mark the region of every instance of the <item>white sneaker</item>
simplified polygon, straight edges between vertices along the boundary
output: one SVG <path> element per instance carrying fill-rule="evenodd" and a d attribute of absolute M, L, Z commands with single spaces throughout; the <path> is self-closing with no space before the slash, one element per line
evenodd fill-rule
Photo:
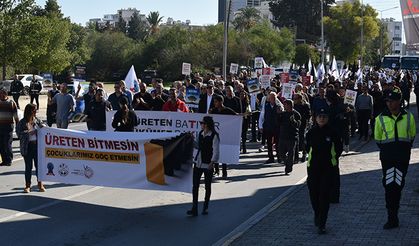
<path fill-rule="evenodd" d="M 264 151 L 264 146 L 260 147 L 262 148 L 259 148 L 258 152 L 259 150 L 259 154 L 260 153 Z"/>
<path fill-rule="evenodd" d="M 349 151 L 349 145 L 345 145 L 344 148 L 345 153 L 348 153 Z"/>

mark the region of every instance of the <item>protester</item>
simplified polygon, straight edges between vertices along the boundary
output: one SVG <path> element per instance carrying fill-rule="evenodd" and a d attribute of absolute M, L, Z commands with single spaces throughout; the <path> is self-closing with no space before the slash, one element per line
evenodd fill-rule
<path fill-rule="evenodd" d="M 277 140 L 279 127 L 278 122 L 278 114 L 284 110 L 282 103 L 277 103 L 277 96 L 275 92 L 271 92 L 268 96 L 268 98 L 262 112 L 261 113 L 259 121 L 259 129 L 265 136 L 267 144 L 268 159 L 264 164 L 273 163 L 274 161 L 273 148 L 273 144 L 277 144 L 278 142 Z M 277 159 L 278 163 L 281 161 L 279 156 L 279 152 L 277 151 Z"/>
<path fill-rule="evenodd" d="M 247 153 L 247 149 L 246 145 L 247 139 L 247 134 L 249 126 L 249 123 L 251 116 L 250 99 L 248 94 L 246 91 L 242 90 L 239 95 L 240 95 L 240 112 L 237 113 L 239 113 L 243 116 L 242 129 L 241 137 L 242 147 L 242 153 L 245 154 Z"/>
<path fill-rule="evenodd" d="M 211 114 L 231 115 L 237 115 L 237 113 L 233 110 L 231 108 L 225 107 L 224 103 L 223 105 L 224 99 L 222 96 L 218 95 L 214 95 L 214 108 L 211 108 L 209 112 Z M 222 176 L 223 178 L 227 178 L 228 174 L 227 173 L 227 165 L 226 163 L 222 163 Z M 219 166 L 217 162 L 214 167 L 214 172 L 215 174 L 219 175 Z"/>
<path fill-rule="evenodd" d="M 95 99 L 96 89 L 97 91 L 96 83 L 93 79 L 89 84 L 88 90 L 86 94 L 85 92 L 83 95 L 84 106 L 85 104 L 84 114 L 86 114 L 86 109 L 89 109 L 91 105 L 90 105 Z M 79 83 L 78 88 L 76 94 L 76 99 L 77 97 L 78 99 L 81 88 L 81 85 Z M 88 130 L 92 130 L 91 128 L 90 121 L 86 121 L 87 126 Z"/>
<path fill-rule="evenodd" d="M 33 73 L 32 80 L 30 83 L 29 96 L 30 94 L 30 103 L 32 104 L 35 99 L 35 101 L 37 106 L 37 110 L 39 110 L 39 96 L 42 89 L 42 85 L 41 82 L 36 79 L 36 75 L 34 74 Z"/>
<path fill-rule="evenodd" d="M 162 110 L 164 111 L 181 112 L 185 112 L 185 113 L 189 112 L 189 110 L 185 103 L 179 99 L 177 97 L 177 91 L 175 88 L 171 88 L 169 94 L 169 99 L 163 106 Z"/>
<path fill-rule="evenodd" d="M 119 110 L 115 113 L 112 125 L 116 132 L 133 132 L 136 125 L 138 125 L 137 122 L 137 117 L 134 111 L 129 109 L 128 100 L 125 96 L 124 97 L 120 97 L 119 108 Z"/>
<path fill-rule="evenodd" d="M 284 111 L 280 113 L 278 117 L 279 133 L 279 148 L 280 158 L 285 161 L 285 174 L 287 175 L 292 172 L 293 168 L 293 164 L 296 162 L 295 157 L 295 151 L 296 145 L 298 141 L 299 128 L 301 123 L 301 116 L 294 108 L 293 101 L 288 99 L 284 103 Z"/>
<path fill-rule="evenodd" d="M 368 87 L 365 85 L 363 85 L 361 90 L 362 94 L 357 97 L 355 107 L 357 114 L 359 124 L 359 137 L 360 141 L 364 137 L 364 141 L 368 141 L 369 137 L 369 121 L 373 116 L 373 98 L 372 96 L 368 94 Z"/>
<path fill-rule="evenodd" d="M 57 84 L 54 82 L 52 85 L 52 89 L 48 91 L 47 96 L 47 108 L 46 112 L 47 120 L 47 124 L 50 128 L 54 122 L 55 124 L 56 122 L 56 117 L 57 109 L 57 105 L 52 103 L 52 99 L 61 91 L 57 90 Z"/>
<path fill-rule="evenodd" d="M 108 99 L 106 99 L 110 102 L 113 109 L 114 110 L 119 110 L 120 108 L 120 103 L 121 97 L 125 97 L 129 103 L 130 100 L 129 99 L 123 91 L 121 85 L 121 84 L 119 81 L 114 83 L 114 88 L 115 92 L 109 95 Z"/>
<path fill-rule="evenodd" d="M 60 93 L 55 95 L 49 104 L 56 104 L 57 106 L 56 120 L 57 128 L 67 129 L 68 128 L 69 120 L 69 116 L 70 112 L 74 111 L 75 100 L 73 96 L 72 95 L 68 93 L 68 88 L 66 83 L 63 83 L 60 85 L 61 89 Z"/>
<path fill-rule="evenodd" d="M 33 164 L 35 167 L 36 176 L 38 179 L 38 161 L 37 138 L 37 130 L 43 126 L 43 122 L 36 117 L 36 105 L 32 104 L 27 104 L 24 111 L 24 116 L 17 125 L 16 129 L 16 133 L 20 140 L 20 151 L 24 159 L 25 165 L 25 180 L 26 184 L 24 189 L 24 193 L 29 193 L 31 190 L 31 180 Z M 45 192 L 45 188 L 42 183 L 42 182 L 38 180 L 38 188 L 40 192 Z"/>
<path fill-rule="evenodd" d="M 218 162 L 219 158 L 219 150 L 220 138 L 218 134 L 215 129 L 213 118 L 209 116 L 205 116 L 201 123 L 201 131 L 199 132 L 198 139 L 196 146 L 198 150 L 197 154 L 195 158 L 195 162 L 193 170 L 193 187 L 192 191 L 193 199 L 192 209 L 187 211 L 187 214 L 191 216 L 198 216 L 198 195 L 200 182 L 202 174 L 204 174 L 205 186 L 205 198 L 202 213 L 204 215 L 208 214 L 208 209 L 211 193 L 211 186 L 213 174 L 213 170 L 214 164 Z"/>
<path fill-rule="evenodd" d="M 309 154 L 307 165 L 307 183 L 310 195 L 310 199 L 314 214 L 314 222 L 318 229 L 318 233 L 322 234 L 326 233 L 326 225 L 332 189 L 332 185 L 334 177 L 334 166 L 336 166 L 343 149 L 341 140 L 334 129 L 329 125 L 329 115 L 327 109 L 319 109 L 316 115 L 316 125 L 307 132 L 306 139 L 307 144 L 306 147 Z"/>
<path fill-rule="evenodd" d="M 214 83 L 213 81 L 209 81 L 206 88 L 206 94 L 202 95 L 199 102 L 198 108 L 198 112 L 201 113 L 208 113 L 209 109 L 214 107 L 213 97 L 214 93 Z"/>
<path fill-rule="evenodd" d="M 233 111 L 237 113 L 241 111 L 240 106 L 240 98 L 239 98 L 234 94 L 233 87 L 231 86 L 227 86 L 225 92 L 224 102 L 224 106 L 233 110 Z"/>
<path fill-rule="evenodd" d="M 90 129 L 88 130 L 97 131 L 106 131 L 106 112 L 112 110 L 110 103 L 104 99 L 104 91 L 101 89 L 97 89 L 96 92 L 94 100 L 91 101 L 88 108 L 85 108 L 85 113 L 87 117 L 86 121 L 90 127 Z"/>
<path fill-rule="evenodd" d="M 303 95 L 299 93 L 295 93 L 293 97 L 294 101 L 294 109 L 300 114 L 301 118 L 301 122 L 298 133 L 299 138 L 298 139 L 298 145 L 297 143 L 294 159 L 297 160 L 299 159 L 299 152 L 301 149 L 302 153 L 302 157 L 300 161 L 305 162 L 307 157 L 307 154 L 305 146 L 305 133 L 307 129 L 311 114 L 310 110 L 310 106 L 307 101 L 306 102 L 304 98 L 303 100 Z"/>
<path fill-rule="evenodd" d="M 163 106 L 166 102 L 168 100 L 168 96 L 167 94 L 163 92 L 163 84 L 159 83 L 157 83 L 156 88 L 154 92 L 154 97 L 152 103 L 152 110 L 155 111 L 162 111 Z"/>
<path fill-rule="evenodd" d="M 13 135 L 14 123 L 18 123 L 17 107 L 15 102 L 11 99 L 8 98 L 6 88 L 0 88 L 0 154 L 2 162 L 1 161 L 0 166 L 11 166 L 13 160 L 12 143 L 13 139 Z"/>
<path fill-rule="evenodd" d="M 413 114 L 402 108 L 402 96 L 399 88 L 395 88 L 391 91 L 387 91 L 385 96 L 386 100 L 386 109 L 376 118 L 375 131 L 374 136 L 380 151 L 380 158 L 383 173 L 382 180 L 385 191 L 385 197 L 388 219 L 382 228 L 387 229 L 397 228 L 399 225 L 398 211 L 400 205 L 401 193 L 404 186 L 410 160 L 412 146 L 416 133 L 416 126 Z"/>
<path fill-rule="evenodd" d="M 139 84 L 139 92 L 135 94 L 133 99 L 132 108 L 135 110 L 150 110 L 152 106 L 153 100 L 153 99 L 152 95 L 148 92 L 147 91 L 147 86 L 145 83 L 141 82 Z"/>
<path fill-rule="evenodd" d="M 21 94 L 22 94 L 24 87 L 22 82 L 18 79 L 18 75 L 15 75 L 13 80 L 10 85 L 10 93 L 11 93 L 16 104 L 18 109 L 20 109 L 19 100 Z"/>
<path fill-rule="evenodd" d="M 130 92 L 130 88 L 126 88 L 126 84 L 124 80 L 120 80 L 119 83 L 120 86 L 122 91 L 124 94 L 128 99 L 129 107 L 131 108 L 133 97 L 133 95 L 131 91 Z"/>

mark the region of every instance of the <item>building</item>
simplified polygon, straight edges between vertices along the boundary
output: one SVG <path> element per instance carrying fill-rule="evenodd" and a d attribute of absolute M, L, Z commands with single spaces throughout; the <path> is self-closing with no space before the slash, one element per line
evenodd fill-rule
<path fill-rule="evenodd" d="M 222 23 L 225 19 L 225 9 L 226 3 L 227 1 L 231 1 L 230 12 L 230 20 L 234 19 L 234 13 L 237 13 L 240 9 L 248 7 L 256 7 L 254 8 L 261 6 L 261 2 L 270 2 L 267 0 L 218 0 L 218 21 Z"/>
<path fill-rule="evenodd" d="M 356 1 L 354 0 L 336 0 L 336 5 L 343 5 L 345 3 L 350 3 L 352 4 Z"/>
<path fill-rule="evenodd" d="M 385 18 L 387 19 L 382 19 L 382 21 L 384 25 L 385 32 L 387 32 L 389 40 L 390 40 L 391 48 L 391 54 L 402 55 L 403 53 L 402 32 L 402 23 L 401 21 L 397 21 L 396 22 L 394 18 Z"/>
<path fill-rule="evenodd" d="M 146 22 L 147 20 L 145 15 L 140 13 L 140 11 L 135 8 L 129 8 L 127 9 L 122 9 L 117 11 L 117 14 L 106 14 L 101 18 L 96 18 L 90 19 L 88 24 L 97 24 L 101 27 L 103 27 L 107 25 L 114 27 L 115 27 L 118 22 L 120 17 L 124 20 L 127 25 L 134 13 L 138 14 L 140 18 L 140 20 Z"/>

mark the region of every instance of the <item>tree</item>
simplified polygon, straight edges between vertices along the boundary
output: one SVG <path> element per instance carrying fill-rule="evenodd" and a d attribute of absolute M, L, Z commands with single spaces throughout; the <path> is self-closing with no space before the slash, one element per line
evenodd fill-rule
<path fill-rule="evenodd" d="M 356 62 L 359 58 L 362 52 L 365 56 L 365 47 L 373 40 L 379 36 L 379 22 L 377 18 L 377 11 L 369 5 L 363 5 L 357 0 L 353 3 L 346 3 L 330 8 L 330 17 L 325 17 L 324 21 L 326 33 L 326 39 L 328 40 L 332 54 L 336 56 L 336 59 L 351 63 Z M 364 47 L 361 47 L 361 28 L 363 22 L 364 36 Z"/>
<path fill-rule="evenodd" d="M 62 15 L 61 9 L 57 2 L 57 0 L 47 0 L 45 5 L 44 9 L 46 16 L 51 17 L 55 17 L 60 19 L 63 18 L 63 13 Z"/>
<path fill-rule="evenodd" d="M 116 30 L 117 30 L 123 33 L 124 34 L 128 33 L 127 32 L 127 25 L 126 21 L 122 18 L 122 15 L 119 15 L 117 24 L 116 25 Z"/>
<path fill-rule="evenodd" d="M 233 26 L 234 25 L 236 30 L 243 31 L 247 30 L 253 27 L 260 21 L 261 17 L 260 16 L 260 12 L 256 9 L 251 7 L 247 7 L 239 10 L 239 12 L 237 13 L 233 22 Z"/>
<path fill-rule="evenodd" d="M 128 37 L 129 37 L 137 41 L 144 41 L 146 38 L 148 33 L 147 28 L 147 24 L 143 21 L 140 18 L 139 14 L 136 12 L 134 12 L 128 24 L 128 28 L 127 33 L 128 31 Z"/>
<path fill-rule="evenodd" d="M 2 67 L 2 75 L 3 81 L 6 77 L 7 66 L 19 65 L 26 62 L 25 60 L 32 55 L 31 50 L 27 48 L 32 40 L 22 39 L 23 35 L 22 28 L 22 23 L 28 20 L 34 12 L 34 0 L 0 0 L 0 31 L 1 35 L 0 42 L 0 60 Z"/>
<path fill-rule="evenodd" d="M 319 54 L 315 48 L 307 44 L 301 44 L 296 46 L 294 61 L 294 63 L 299 65 L 303 65 L 308 63 L 308 62 L 310 58 L 313 64 L 317 64 L 320 62 L 320 58 Z"/>
<path fill-rule="evenodd" d="M 274 18 L 272 22 L 275 26 L 280 28 L 285 27 L 295 30 L 296 38 L 300 39 L 304 39 L 309 43 L 315 44 L 321 36 L 321 0 L 274 0 L 269 3 L 272 14 Z M 331 5 L 336 0 L 324 0 L 324 12 L 327 16 Z"/>
<path fill-rule="evenodd" d="M 71 23 L 70 34 L 69 42 L 67 44 L 67 48 L 70 53 L 71 58 L 70 59 L 70 66 L 73 67 L 78 64 L 82 64 L 86 63 L 89 59 L 91 54 L 91 48 L 90 50 L 87 44 L 87 42 L 88 34 L 86 28 L 74 23 Z"/>
<path fill-rule="evenodd" d="M 157 33 L 158 33 L 159 29 L 159 25 L 163 18 L 162 16 L 161 18 L 158 11 L 155 12 L 150 12 L 146 19 L 147 19 L 148 22 L 150 26 L 150 34 L 153 35 Z"/>

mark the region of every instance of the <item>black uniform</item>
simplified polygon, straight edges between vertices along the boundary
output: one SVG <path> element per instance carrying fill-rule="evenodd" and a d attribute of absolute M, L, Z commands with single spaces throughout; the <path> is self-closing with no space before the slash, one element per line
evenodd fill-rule
<path fill-rule="evenodd" d="M 16 104 L 18 109 L 20 109 L 19 102 L 19 98 L 22 92 L 24 87 L 22 82 L 19 80 L 14 80 L 11 82 L 10 89 L 10 93 L 11 93 Z"/>
<path fill-rule="evenodd" d="M 29 90 L 30 98 L 30 103 L 32 104 L 34 100 L 35 100 L 37 107 L 38 110 L 39 108 L 39 96 L 42 89 L 42 85 L 39 81 L 35 79 L 36 80 L 32 80 L 30 84 L 30 92 Z"/>
<path fill-rule="evenodd" d="M 309 154 L 307 165 L 308 178 L 307 182 L 310 194 L 310 198 L 315 217 L 315 225 L 324 228 L 326 223 L 330 201 L 335 168 L 338 164 L 338 159 L 342 152 L 343 148 L 341 139 L 333 128 L 332 129 L 329 123 L 323 127 L 320 127 L 316 125 L 307 132 L 306 137 L 306 147 Z"/>
<path fill-rule="evenodd" d="M 279 133 L 279 150 L 280 156 L 285 162 L 285 174 L 292 172 L 293 168 L 295 151 L 296 145 L 298 141 L 299 132 L 299 128 L 301 123 L 301 115 L 297 111 L 293 109 L 293 111 L 289 112 L 285 111 L 280 113 L 278 117 Z"/>
<path fill-rule="evenodd" d="M 47 106 L 47 110 L 46 114 L 47 116 L 47 124 L 49 127 L 53 126 L 51 125 L 56 122 L 56 120 L 57 104 L 55 103 L 51 104 L 48 104 Z M 49 92 L 48 90 L 48 95 L 51 99 L 55 97 L 54 96 L 60 93 L 60 91 L 58 90 L 50 90 Z"/>

